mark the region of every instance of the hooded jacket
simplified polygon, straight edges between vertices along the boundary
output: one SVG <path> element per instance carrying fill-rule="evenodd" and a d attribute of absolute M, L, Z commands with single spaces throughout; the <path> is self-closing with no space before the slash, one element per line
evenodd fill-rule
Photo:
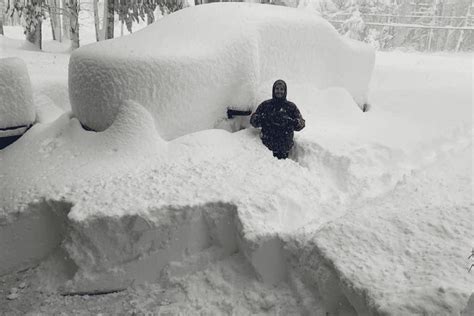
<path fill-rule="evenodd" d="M 305 122 L 295 104 L 286 100 L 287 92 L 287 88 L 286 83 L 282 80 L 278 80 L 273 84 L 272 93 L 272 98 L 261 103 L 257 108 L 254 114 L 252 114 L 250 122 L 256 128 L 262 127 L 262 130 L 269 129 L 280 129 L 284 127 L 292 128 L 295 131 L 301 131 L 305 126 Z M 282 84 L 284 87 L 284 96 L 278 99 L 275 94 L 275 88 L 278 84 Z"/>
<path fill-rule="evenodd" d="M 272 93 L 272 99 L 264 101 L 258 106 L 256 111 L 252 115 L 250 121 L 251 125 L 257 128 L 262 128 L 262 141 L 271 151 L 288 152 L 293 145 L 293 141 L 294 131 L 301 131 L 305 126 L 305 122 L 295 104 L 286 99 L 287 93 L 287 88 L 286 83 L 282 80 L 278 80 L 273 84 Z M 280 98 L 276 97 L 275 92 L 275 88 L 278 84 L 282 84 L 284 87 L 284 95 Z"/>

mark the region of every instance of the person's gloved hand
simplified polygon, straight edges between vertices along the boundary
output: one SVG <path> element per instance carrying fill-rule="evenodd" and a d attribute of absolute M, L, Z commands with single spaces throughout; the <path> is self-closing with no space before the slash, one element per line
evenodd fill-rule
<path fill-rule="evenodd" d="M 272 113 L 267 116 L 265 121 L 264 121 L 263 125 L 270 127 L 277 127 L 283 129 L 294 129 L 297 123 L 297 121 L 284 113 L 280 113 L 276 112 L 277 113 Z"/>
<path fill-rule="evenodd" d="M 280 126 L 285 127 L 289 127 L 294 128 L 295 125 L 296 127 L 296 120 L 291 117 L 287 115 L 283 115 L 280 120 L 281 122 Z"/>
<path fill-rule="evenodd" d="M 286 122 L 287 122 L 287 126 L 291 126 L 293 128 L 296 126 L 297 122 L 297 120 L 289 116 L 285 116 Z"/>

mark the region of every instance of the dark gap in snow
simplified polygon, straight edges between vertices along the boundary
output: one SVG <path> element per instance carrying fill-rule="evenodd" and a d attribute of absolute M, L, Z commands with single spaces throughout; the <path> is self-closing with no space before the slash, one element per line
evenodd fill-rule
<path fill-rule="evenodd" d="M 84 130 L 93 132 L 97 132 L 97 131 L 89 127 L 81 122 L 80 123 L 81 125 Z"/>
<path fill-rule="evenodd" d="M 5 128 L 0 128 L 0 150 L 5 148 L 7 147 L 16 141 L 28 131 L 32 126 L 33 125 L 23 125 L 21 126 L 17 126 Z"/>
<path fill-rule="evenodd" d="M 250 110 L 245 110 L 229 108 L 227 110 L 227 118 L 230 119 L 234 118 L 234 116 L 247 116 L 251 115 L 252 111 L 249 109 Z"/>
<path fill-rule="evenodd" d="M 124 288 L 119 288 L 121 289 L 111 290 L 96 291 L 78 292 L 67 292 L 61 293 L 61 296 L 95 296 L 112 294 L 121 292 L 127 290 Z"/>
<path fill-rule="evenodd" d="M 4 128 L 0 128 L 0 131 L 10 131 L 18 129 L 20 130 L 21 129 L 26 129 L 26 130 L 30 128 L 33 125 L 23 125 L 21 126 L 17 126 Z"/>
<path fill-rule="evenodd" d="M 17 136 L 12 136 L 4 137 L 0 138 L 0 150 L 5 148 L 12 144 L 13 143 L 21 137 L 23 135 L 15 135 Z"/>

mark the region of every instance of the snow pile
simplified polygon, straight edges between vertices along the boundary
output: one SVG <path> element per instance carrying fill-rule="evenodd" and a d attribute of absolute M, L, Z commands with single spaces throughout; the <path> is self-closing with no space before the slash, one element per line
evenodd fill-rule
<path fill-rule="evenodd" d="M 0 179 L 7 179 L 1 183 L 0 210 L 0 249 L 5 249 L 0 259 L 0 275 L 22 266 L 30 266 L 42 259 L 54 249 L 62 239 L 58 240 L 59 236 L 63 237 L 62 232 L 64 227 L 55 223 L 64 221 L 66 213 L 54 210 L 54 206 L 47 203 L 40 203 L 35 207 L 28 207 L 28 212 L 20 213 L 29 203 L 43 201 L 42 195 L 54 196 L 61 192 L 74 192 L 77 187 L 81 188 L 91 186 L 87 183 L 102 183 L 117 171 L 126 172 L 131 169 L 140 170 L 134 164 L 152 157 L 159 158 L 163 151 L 164 142 L 154 133 L 154 124 L 144 109 L 131 101 L 121 108 L 113 125 L 105 132 L 98 134 L 83 130 L 78 121 L 66 114 L 51 124 L 36 124 L 18 141 L 0 152 Z M 64 209 L 68 204 L 59 203 L 60 208 Z M 144 144 L 154 144 L 149 146 Z"/>
<path fill-rule="evenodd" d="M 472 315 L 474 314 L 474 293 L 472 294 L 471 294 L 470 298 L 465 308 L 461 313 L 461 316 L 465 316 Z"/>
<path fill-rule="evenodd" d="M 13 35 L 22 38 L 22 40 L 9 38 L 4 36 L 0 36 L 1 56 L 21 58 L 27 66 L 31 85 L 33 103 L 36 107 L 37 121 L 39 122 L 52 121 L 66 110 L 70 110 L 67 82 L 67 64 L 69 60 L 69 55 L 62 53 L 54 53 L 38 52 L 34 45 L 25 40 L 22 27 L 5 26 L 5 32 L 8 36 Z M 31 45 L 35 49 L 28 49 Z M 14 32 L 17 28 L 20 32 Z M 43 26 L 45 30 L 47 26 Z"/>
<path fill-rule="evenodd" d="M 158 21 L 152 25 L 129 36 L 82 47 L 72 54 L 69 67 L 69 90 L 73 112 L 83 124 L 95 130 L 104 130 L 111 124 L 120 102 L 127 99 L 135 100 L 149 110 L 155 120 L 158 132 L 164 139 L 172 139 L 189 133 L 214 127 L 226 117 L 226 107 L 253 108 L 266 98 L 273 82 L 279 78 L 285 79 L 290 87 L 302 83 L 309 84 L 315 88 L 344 87 L 361 106 L 367 101 L 367 90 L 374 62 L 374 52 L 368 45 L 342 38 L 330 24 L 316 15 L 292 8 L 244 3 L 215 3 L 181 10 Z"/>
<path fill-rule="evenodd" d="M 30 51 L 38 51 L 38 48 L 33 44 L 29 42 L 24 40 L 24 36 L 23 31 L 20 27 L 15 31 L 19 31 L 20 37 L 23 40 L 13 39 L 15 38 L 10 38 L 6 36 L 0 36 L 0 46 L 2 54 L 0 57 L 4 57 L 7 56 L 6 51 L 13 49 L 18 49 Z M 3 28 L 8 30 L 9 26 L 3 26 L 5 27 Z"/>
<path fill-rule="evenodd" d="M 68 291 L 114 290 L 126 287 L 133 281 L 137 283 L 159 279 L 162 271 L 170 262 L 190 260 L 196 267 L 204 267 L 207 261 L 218 260 L 237 251 L 248 258 L 259 278 L 270 284 L 276 284 L 288 278 L 279 234 L 288 234 L 310 221 L 326 222 L 342 215 L 335 207 L 382 190 L 378 178 L 389 178 L 383 185 L 389 189 L 400 175 L 383 168 L 381 162 L 370 170 L 363 159 L 350 159 L 350 153 L 360 147 L 348 145 L 359 137 L 350 126 L 360 125 L 366 114 L 358 110 L 348 94 L 341 90 L 322 95 L 329 106 L 319 108 L 319 120 L 308 111 L 308 121 L 318 127 L 308 127 L 308 135 L 297 139 L 297 147 L 292 155 L 293 160 L 279 161 L 262 145 L 257 130 L 244 130 L 234 134 L 219 130 L 211 130 L 190 134 L 166 143 L 157 134 L 150 114 L 137 103 L 129 102 L 123 105 L 113 124 L 102 133 L 84 132 L 76 118 L 64 115 L 54 123 L 37 125 L 19 141 L 0 155 L 1 163 L 12 168 L 0 170 L 10 185 L 4 187 L 1 206 L 4 218 L 15 223 L 12 229 L 21 231 L 21 221 L 15 220 L 16 212 L 36 214 L 33 209 L 50 209 L 41 214 L 52 217 L 38 222 L 40 232 L 52 221 L 65 222 L 66 228 L 57 224 L 56 235 L 63 239 L 61 253 L 66 252 L 69 259 L 65 261 L 53 253 L 50 261 L 68 268 L 68 279 L 75 278 Z M 19 247 L 3 259 L 4 273 L 16 266 L 29 265 L 51 254 L 59 245 L 58 238 L 51 238 L 46 247 L 37 246 L 38 252 L 28 254 L 28 248 Z M 25 246 L 37 243 L 30 234 L 15 234 Z M 337 132 L 344 150 L 331 146 L 332 135 Z M 347 130 L 341 130 L 339 124 L 333 124 L 332 134 L 328 128 L 337 118 Z M 211 257 L 200 254 L 210 248 L 216 249 Z M 3 238 L 5 245 L 12 243 L 7 233 Z M 268 268 L 268 258 L 273 258 L 272 269 Z M 377 148 L 368 146 L 367 151 L 378 152 Z M 328 135 L 316 136 L 323 128 Z M 321 145 L 313 141 L 319 137 Z M 317 95 L 309 95 L 313 101 Z M 358 172 L 362 168 L 369 173 Z"/>
<path fill-rule="evenodd" d="M 443 153 L 437 162 L 424 170 L 415 172 L 390 193 L 363 205 L 349 210 L 346 215 L 316 230 L 309 225 L 303 229 L 303 244 L 292 250 L 300 260 L 300 273 L 304 275 L 311 271 L 317 271 L 313 275 L 313 282 L 317 283 L 319 290 L 326 298 L 327 308 L 333 312 L 342 312 L 335 298 L 349 302 L 359 315 L 386 314 L 394 315 L 425 314 L 437 314 L 450 315 L 459 314 L 464 308 L 472 292 L 472 275 L 468 273 L 466 259 L 474 239 L 472 228 L 472 175 L 466 172 L 472 167 L 472 139 L 468 137 L 459 142 L 455 148 Z"/>
<path fill-rule="evenodd" d="M 30 125 L 34 122 L 36 114 L 32 96 L 32 90 L 27 68 L 25 63 L 20 58 L 2 58 L 0 61 L 0 93 L 1 97 L 0 102 L 0 129 Z M 9 136 L 1 134 L 0 136 Z"/>

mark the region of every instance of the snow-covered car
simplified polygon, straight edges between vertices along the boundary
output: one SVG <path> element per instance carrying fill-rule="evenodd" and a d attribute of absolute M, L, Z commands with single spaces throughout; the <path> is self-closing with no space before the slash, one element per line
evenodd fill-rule
<path fill-rule="evenodd" d="M 330 87 L 341 87 L 346 89 L 361 108 L 366 104 L 368 87 L 375 59 L 374 51 L 369 45 L 340 36 L 332 25 L 315 13 L 287 7 L 245 3 L 214 3 L 184 9 L 165 17 L 150 26 L 131 35 L 82 47 L 71 55 L 69 67 L 69 93 L 73 113 L 85 127 L 102 132 L 112 123 L 118 108 L 127 99 L 133 100 L 144 106 L 154 117 L 156 128 L 163 138 L 171 139 L 193 132 L 216 127 L 218 121 L 226 117 L 226 107 L 253 109 L 268 96 L 275 79 L 285 79 L 290 89 L 297 85 L 306 85 L 315 89 L 324 89 Z"/>
<path fill-rule="evenodd" d="M 21 137 L 34 122 L 36 115 L 35 108 L 33 104 L 31 83 L 25 63 L 19 58 L 4 58 L 0 60 L 0 150 L 6 147 Z"/>

